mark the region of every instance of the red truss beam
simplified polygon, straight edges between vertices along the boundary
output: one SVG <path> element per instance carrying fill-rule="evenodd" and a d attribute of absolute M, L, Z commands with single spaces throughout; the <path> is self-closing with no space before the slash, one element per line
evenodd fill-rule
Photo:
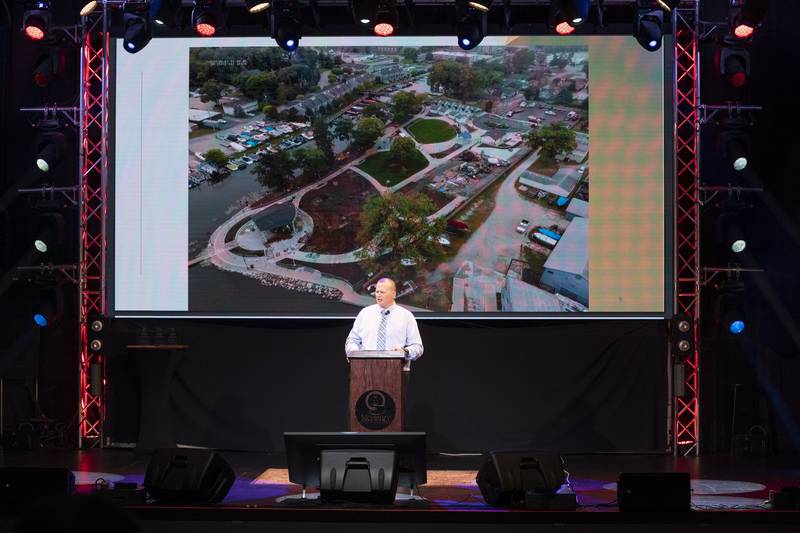
<path fill-rule="evenodd" d="M 701 269 L 700 265 L 699 190 L 699 118 L 698 111 L 699 89 L 698 52 L 698 33 L 697 29 L 699 0 L 690 9 L 675 9 L 673 24 L 675 35 L 674 79 L 675 195 L 675 294 L 676 312 L 692 319 L 695 350 L 683 361 L 685 378 L 681 388 L 683 393 L 674 397 L 673 447 L 676 453 L 686 455 L 699 454 L 699 375 L 698 329 L 700 306 Z"/>
<path fill-rule="evenodd" d="M 105 357 L 103 352 L 90 350 L 88 344 L 88 322 L 90 317 L 105 315 L 105 277 L 106 243 L 105 232 L 108 122 L 107 90 L 108 68 L 108 36 L 105 10 L 100 15 L 84 19 L 84 33 L 81 53 L 80 158 L 81 164 L 80 197 L 80 297 L 80 350 L 79 445 L 93 447 L 102 445 L 103 435 L 105 374 L 104 369 Z M 100 383 L 92 382 L 92 367 L 101 369 Z"/>

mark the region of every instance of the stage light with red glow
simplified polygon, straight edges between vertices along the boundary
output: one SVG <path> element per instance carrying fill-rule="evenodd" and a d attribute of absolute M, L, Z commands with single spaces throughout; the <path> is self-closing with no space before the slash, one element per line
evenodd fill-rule
<path fill-rule="evenodd" d="M 44 39 L 45 31 L 40 27 L 36 25 L 29 25 L 24 28 L 24 32 L 27 37 L 32 40 L 38 41 Z"/>
<path fill-rule="evenodd" d="M 194 7 L 192 11 L 192 26 L 195 30 L 197 34 L 203 37 L 211 37 L 215 35 L 217 30 L 222 24 L 222 15 L 221 4 L 219 0 L 195 0 Z"/>
<path fill-rule="evenodd" d="M 195 28 L 196 32 L 203 37 L 212 37 L 216 32 L 216 28 L 213 24 L 205 23 L 200 22 Z"/>
<path fill-rule="evenodd" d="M 757 28 L 761 26 L 766 15 L 768 0 L 736 0 L 731 2 L 731 6 L 728 13 L 728 20 L 731 33 L 737 38 L 741 40 L 748 40 L 753 37 Z"/>
<path fill-rule="evenodd" d="M 734 32 L 735 36 L 740 39 L 748 39 L 753 35 L 755 28 L 746 24 L 740 24 L 735 27 Z"/>
<path fill-rule="evenodd" d="M 49 2 L 44 1 L 37 1 L 30 4 L 24 13 L 22 23 L 22 29 L 25 36 L 29 39 L 35 41 L 40 41 L 44 39 L 47 33 L 51 23 L 51 15 Z"/>
<path fill-rule="evenodd" d="M 722 42 L 716 54 L 716 64 L 720 75 L 734 88 L 739 88 L 745 85 L 749 77 L 750 71 L 750 54 L 745 44 L 729 36 Z"/>
<path fill-rule="evenodd" d="M 376 35 L 382 37 L 391 36 L 394 32 L 394 25 L 387 23 L 379 23 L 374 26 L 373 30 Z"/>
<path fill-rule="evenodd" d="M 564 21 L 557 24 L 555 28 L 556 33 L 560 35 L 567 35 L 571 34 L 575 31 L 575 27 Z"/>

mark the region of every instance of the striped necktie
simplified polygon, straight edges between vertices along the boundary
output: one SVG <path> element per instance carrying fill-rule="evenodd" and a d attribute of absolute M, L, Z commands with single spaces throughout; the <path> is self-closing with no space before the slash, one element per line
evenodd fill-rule
<path fill-rule="evenodd" d="M 381 320 L 379 324 L 377 336 L 377 343 L 376 350 L 386 350 L 386 332 L 389 310 L 381 311 Z"/>

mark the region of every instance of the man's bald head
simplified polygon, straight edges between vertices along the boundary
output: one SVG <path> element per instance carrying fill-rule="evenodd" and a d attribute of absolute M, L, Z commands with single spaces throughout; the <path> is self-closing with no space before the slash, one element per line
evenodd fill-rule
<path fill-rule="evenodd" d="M 385 309 L 390 307 L 394 304 L 394 300 L 396 295 L 396 286 L 394 281 L 388 278 L 381 278 L 376 284 L 376 288 L 375 295 L 376 301 L 381 308 Z"/>

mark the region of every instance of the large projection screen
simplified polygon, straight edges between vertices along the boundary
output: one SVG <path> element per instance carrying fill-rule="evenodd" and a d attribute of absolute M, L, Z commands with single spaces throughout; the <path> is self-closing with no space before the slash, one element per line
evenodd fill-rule
<path fill-rule="evenodd" d="M 452 37 L 308 37 L 294 54 L 285 53 L 268 38 L 157 38 L 136 55 L 124 51 L 119 40 L 113 48 L 110 230 L 109 307 L 115 316 L 238 317 L 351 317 L 373 300 L 374 283 L 383 276 L 396 280 L 399 304 L 431 318 L 662 317 L 670 315 L 671 234 L 671 73 L 668 41 L 657 53 L 643 50 L 632 36 L 490 37 L 472 51 L 459 50 Z"/>

